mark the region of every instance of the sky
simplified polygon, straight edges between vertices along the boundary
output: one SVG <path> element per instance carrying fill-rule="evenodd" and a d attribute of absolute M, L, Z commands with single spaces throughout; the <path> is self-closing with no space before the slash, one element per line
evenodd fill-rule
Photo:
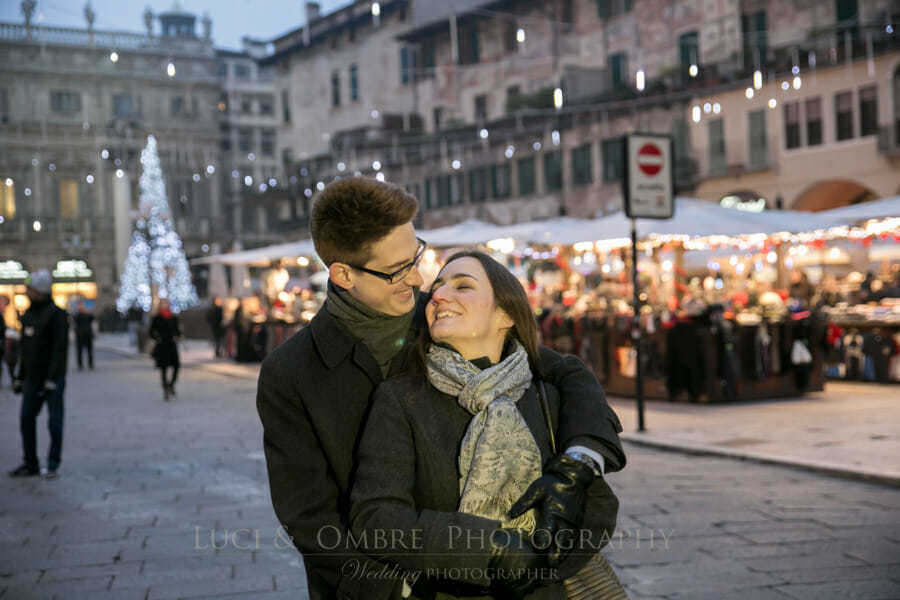
<path fill-rule="evenodd" d="M 196 30 L 198 35 L 202 35 L 202 25 L 200 21 L 204 12 L 209 12 L 212 19 L 212 35 L 217 48 L 241 49 L 241 36 L 268 40 L 302 25 L 305 19 L 305 0 L 179 0 L 183 9 L 198 15 Z M 94 28 L 139 32 L 144 33 L 143 12 L 148 5 L 155 14 L 173 8 L 174 0 L 90 0 L 96 16 Z M 38 0 L 35 19 L 42 17 L 42 25 L 87 28 L 84 13 L 85 0 Z M 0 0 L 0 22 L 23 23 L 24 19 L 20 10 L 21 0 Z M 326 13 L 350 4 L 351 0 L 320 0 L 321 10 Z M 158 21 L 155 30 L 159 31 Z"/>

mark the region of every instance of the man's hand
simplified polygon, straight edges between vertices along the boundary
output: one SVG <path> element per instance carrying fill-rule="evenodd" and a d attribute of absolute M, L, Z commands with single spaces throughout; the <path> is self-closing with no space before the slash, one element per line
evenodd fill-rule
<path fill-rule="evenodd" d="M 23 390 L 23 384 L 22 380 L 18 379 L 14 379 L 12 385 L 12 390 L 14 394 L 21 394 Z"/>
<path fill-rule="evenodd" d="M 57 384 L 51 380 L 47 380 L 44 385 L 44 390 L 47 391 L 51 392 L 57 390 Z"/>
<path fill-rule="evenodd" d="M 501 598 L 521 599 L 542 584 L 541 580 L 535 576 L 539 570 L 548 567 L 546 555 L 537 551 L 529 539 L 522 537 L 518 531 L 510 529 L 497 529 L 491 535 L 491 557 L 489 561 L 489 568 L 495 570 L 493 585 Z"/>
<path fill-rule="evenodd" d="M 544 474 L 530 485 L 521 498 L 514 503 L 507 515 L 511 518 L 516 518 L 532 508 L 536 509 L 536 539 L 541 534 L 550 536 L 550 540 L 538 540 L 540 547 L 548 547 L 548 561 L 551 566 L 557 566 L 572 549 L 579 530 L 583 524 L 586 499 L 586 491 L 596 476 L 592 468 L 585 463 L 565 454 L 558 454 L 550 460 L 544 470 Z"/>

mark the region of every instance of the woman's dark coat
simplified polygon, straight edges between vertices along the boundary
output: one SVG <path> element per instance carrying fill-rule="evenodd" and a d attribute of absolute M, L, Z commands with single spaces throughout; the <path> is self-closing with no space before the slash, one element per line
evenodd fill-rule
<path fill-rule="evenodd" d="M 152 318 L 149 333 L 150 337 L 156 341 L 152 354 L 158 368 L 176 366 L 180 365 L 178 350 L 175 337 L 181 336 L 181 332 L 178 319 L 173 313 L 168 319 L 158 314 Z"/>
<path fill-rule="evenodd" d="M 421 573 L 412 598 L 446 600 L 453 598 L 494 598 L 485 592 L 490 580 L 479 576 L 488 568 L 490 535 L 499 522 L 458 512 L 460 498 L 458 458 L 460 445 L 472 417 L 454 398 L 437 390 L 422 376 L 407 376 L 385 382 L 376 391 L 371 414 L 360 444 L 356 481 L 352 493 L 351 524 L 357 540 L 366 539 L 371 556 L 399 566 L 401 570 Z M 557 575 L 565 577 L 573 575 L 614 532 L 618 505 L 617 499 L 602 477 L 598 477 L 589 489 L 585 528 L 594 542 L 562 564 Z M 517 404 L 539 447 L 544 463 L 551 457 L 549 433 L 536 390 L 533 384 Z M 398 543 L 393 550 L 373 548 L 377 530 L 396 531 L 408 542 L 406 551 Z M 570 438 L 573 433 L 557 426 L 561 409 L 559 395 L 553 386 L 545 385 L 558 440 Z M 558 578 L 527 597 L 534 600 L 565 599 L 565 593 Z M 463 580 L 452 583 L 426 578 L 429 569 L 448 569 L 447 574 Z M 410 543 L 417 534 L 420 542 L 415 548 Z M 580 423 L 581 428 L 590 429 L 591 423 Z"/>

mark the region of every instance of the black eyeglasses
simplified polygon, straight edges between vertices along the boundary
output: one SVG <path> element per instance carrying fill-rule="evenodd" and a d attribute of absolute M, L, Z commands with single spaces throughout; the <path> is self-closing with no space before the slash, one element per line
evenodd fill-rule
<path fill-rule="evenodd" d="M 413 268 L 418 265 L 427 247 L 427 243 L 420 238 L 416 238 L 419 245 L 416 253 L 412 261 L 402 266 L 392 273 L 386 273 L 347 263 L 352 268 L 372 275 L 380 278 L 392 284 L 394 284 L 404 280 Z"/>

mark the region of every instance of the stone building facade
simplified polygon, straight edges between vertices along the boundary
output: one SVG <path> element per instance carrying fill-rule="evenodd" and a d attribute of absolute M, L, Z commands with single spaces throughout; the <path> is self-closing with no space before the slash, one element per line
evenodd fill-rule
<path fill-rule="evenodd" d="M 84 262 L 59 301 L 81 296 L 96 297 L 98 313 L 114 305 L 121 266 L 127 253 L 139 195 L 140 155 L 148 134 L 156 135 L 176 226 L 188 256 L 203 254 L 224 230 L 220 180 L 214 175 L 219 166 L 220 136 L 217 109 L 220 93 L 209 18 L 202 19 L 203 35 L 195 34 L 196 16 L 176 10 L 155 15 L 145 12 L 146 33 L 93 30 L 94 13 L 86 6 L 87 29 L 39 26 L 33 22 L 33 3 L 23 2 L 25 24 L 0 24 L 0 224 L 0 263 L 13 260 L 28 269 L 55 268 L 59 261 Z M 64 282 L 66 270 L 58 270 Z"/>

